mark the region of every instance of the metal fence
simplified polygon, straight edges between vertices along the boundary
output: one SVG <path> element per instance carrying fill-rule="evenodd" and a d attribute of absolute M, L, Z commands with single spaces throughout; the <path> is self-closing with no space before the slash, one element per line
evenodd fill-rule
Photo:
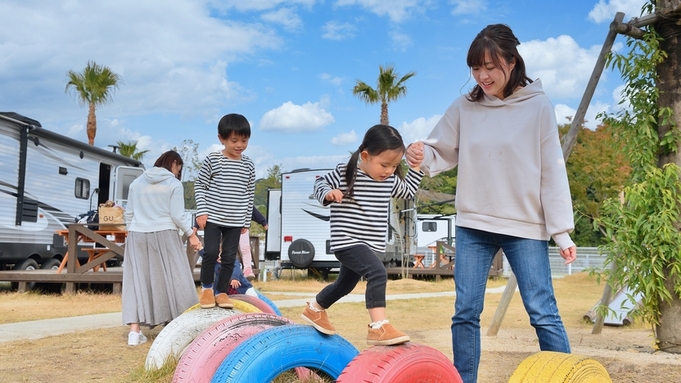
<path fill-rule="evenodd" d="M 575 273 L 581 272 L 587 269 L 603 269 L 606 256 L 605 254 L 600 254 L 597 247 L 577 247 L 577 258 L 571 265 L 565 265 L 563 259 L 560 255 L 558 247 L 549 247 L 549 257 L 552 274 L 553 277 L 561 277 Z M 505 256 L 504 255 L 503 266 L 503 276 L 508 278 L 511 274 L 511 269 Z"/>

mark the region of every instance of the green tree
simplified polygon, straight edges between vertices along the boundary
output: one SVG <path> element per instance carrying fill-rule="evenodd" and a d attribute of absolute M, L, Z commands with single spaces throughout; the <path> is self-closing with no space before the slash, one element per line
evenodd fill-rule
<path fill-rule="evenodd" d="M 89 61 L 82 72 L 68 71 L 67 76 L 68 80 L 65 91 L 73 90 L 79 102 L 82 106 L 87 105 L 89 109 L 87 120 L 87 127 L 86 131 L 89 145 L 94 145 L 97 127 L 96 116 L 96 107 L 112 101 L 112 95 L 114 90 L 122 81 L 120 76 L 112 71 L 109 67 L 98 65 L 93 61 Z"/>
<path fill-rule="evenodd" d="M 137 148 L 137 141 L 131 141 L 127 143 L 120 141 L 116 141 L 119 149 L 119 153 L 124 156 L 135 159 L 136 160 L 141 161 L 145 155 L 150 150 L 139 151 Z"/>
<path fill-rule="evenodd" d="M 598 221 L 606 231 L 609 242 L 604 248 L 609 263 L 615 265 L 606 275 L 608 283 L 615 289 L 625 286 L 632 288 L 631 296 L 641 293 L 643 297 L 638 314 L 653 325 L 657 345 L 661 351 L 681 354 L 681 250 L 681 183 L 679 179 L 681 160 L 679 154 L 681 150 L 681 115 L 673 113 L 681 110 L 681 67 L 677 64 L 681 58 L 681 47 L 678 34 L 679 9 L 678 0 L 658 0 L 644 5 L 642 14 L 654 13 L 661 16 L 660 21 L 645 29 L 642 39 L 627 38 L 628 52 L 611 56 L 610 65 L 619 69 L 625 81 L 623 98 L 630 106 L 603 120 L 620 131 L 622 148 L 632 167 L 631 183 L 624 189 L 622 200 L 610 199 L 605 202 L 603 218 Z"/>
<path fill-rule="evenodd" d="M 619 194 L 623 189 L 631 173 L 631 169 L 625 155 L 620 151 L 617 131 L 608 125 L 600 125 L 595 131 L 584 127 L 579 131 L 576 142 L 566 165 L 567 169 L 575 214 L 575 229 L 572 237 L 577 246 L 597 246 L 602 245 L 603 234 L 594 227 L 594 220 L 600 217 L 603 202 L 609 198 L 618 198 Z M 559 128 L 561 133 L 566 133 L 570 125 L 564 125 Z"/>
<path fill-rule="evenodd" d="M 268 189 L 277 189 L 281 188 L 281 176 L 282 172 L 281 165 L 272 165 L 267 170 L 267 176 L 264 178 L 256 181 L 254 204 L 264 216 L 267 212 L 266 207 L 267 205 Z"/>
<path fill-rule="evenodd" d="M 406 94 L 407 90 L 405 82 L 417 73 L 413 71 L 408 73 L 399 79 L 399 75 L 395 70 L 393 65 L 383 66 L 379 64 L 379 75 L 377 81 L 377 87 L 374 89 L 363 81 L 357 80 L 352 92 L 367 104 L 375 104 L 380 102 L 381 106 L 380 123 L 384 125 L 389 125 L 388 105 L 391 101 L 395 101 Z"/>

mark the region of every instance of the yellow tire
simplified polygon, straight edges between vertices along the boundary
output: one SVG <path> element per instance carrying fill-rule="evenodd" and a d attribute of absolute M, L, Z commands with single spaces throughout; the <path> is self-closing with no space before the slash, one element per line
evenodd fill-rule
<path fill-rule="evenodd" d="M 243 313 L 257 313 L 262 312 L 262 311 L 253 305 L 249 303 L 243 301 L 235 300 L 237 299 L 232 299 L 232 300 L 234 307 L 233 309 L 239 311 Z"/>
<path fill-rule="evenodd" d="M 606 369 L 597 361 L 586 356 L 547 351 L 543 351 L 534 354 L 525 359 L 516 369 L 510 378 L 508 383 L 613 383 Z"/>
<path fill-rule="evenodd" d="M 231 299 L 234 305 L 233 309 L 239 311 L 243 313 L 252 313 L 263 312 L 253 305 L 245 302 L 234 299 Z M 185 313 L 194 310 L 201 308 L 199 302 L 184 311 Z"/>

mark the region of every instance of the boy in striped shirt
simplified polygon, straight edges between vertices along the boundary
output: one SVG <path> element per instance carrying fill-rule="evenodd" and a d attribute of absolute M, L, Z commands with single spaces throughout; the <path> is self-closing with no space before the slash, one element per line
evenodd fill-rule
<path fill-rule="evenodd" d="M 195 194 L 197 206 L 197 225 L 204 230 L 204 255 L 202 260 L 200 277 L 202 288 L 199 301 L 202 308 L 210 308 L 216 305 L 223 308 L 233 308 L 233 304 L 227 295 L 230 280 L 234 267 L 240 237 L 250 226 L 254 201 L 255 183 L 255 169 L 252 160 L 242 153 L 246 150 L 251 133 L 250 125 L 244 116 L 237 114 L 227 114 L 218 122 L 218 138 L 225 148 L 221 151 L 210 153 L 203 162 L 195 186 Z M 221 269 L 216 282 L 214 275 L 215 266 L 221 247 Z"/>

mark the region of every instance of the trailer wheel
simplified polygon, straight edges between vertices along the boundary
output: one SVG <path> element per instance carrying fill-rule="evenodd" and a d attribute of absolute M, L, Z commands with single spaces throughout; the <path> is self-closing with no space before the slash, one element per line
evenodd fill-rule
<path fill-rule="evenodd" d="M 431 347 L 410 342 L 399 346 L 373 346 L 363 351 L 352 360 L 337 379 L 338 383 L 344 382 L 351 383 L 357 382 L 374 383 L 446 382 L 455 383 L 462 383 L 462 379 L 450 360 L 439 351 Z"/>
<path fill-rule="evenodd" d="M 15 264 L 13 270 L 31 271 L 35 271 L 39 269 L 38 263 L 32 258 L 28 258 L 21 263 Z M 36 282 L 28 282 L 27 285 L 27 290 L 32 290 L 36 287 Z M 18 283 L 14 281 L 11 285 L 12 290 L 18 289 Z"/>
<path fill-rule="evenodd" d="M 290 244 L 288 251 L 288 255 L 290 260 L 293 265 L 299 268 L 307 268 L 312 262 L 314 258 L 315 254 L 315 249 L 313 244 L 309 240 L 303 239 L 297 239 Z"/>
<path fill-rule="evenodd" d="M 574 383 L 613 383 L 607 371 L 599 362 L 586 356 L 548 351 L 541 351 L 530 356 L 523 360 L 513 373 L 508 382 L 511 383 L 530 383 L 551 382 Z"/>
<path fill-rule="evenodd" d="M 41 269 L 47 270 L 51 269 L 53 270 L 57 270 L 62 262 L 60 260 L 55 258 L 51 258 L 41 264 Z"/>
<path fill-rule="evenodd" d="M 270 382 L 282 373 L 297 367 L 307 367 L 320 376 L 327 376 L 335 380 L 350 361 L 358 354 L 358 350 L 350 343 L 338 335 L 329 336 L 321 334 L 311 326 L 301 325 L 283 325 L 270 328 L 251 336 L 234 349 L 221 364 L 213 377 L 213 382 Z"/>

